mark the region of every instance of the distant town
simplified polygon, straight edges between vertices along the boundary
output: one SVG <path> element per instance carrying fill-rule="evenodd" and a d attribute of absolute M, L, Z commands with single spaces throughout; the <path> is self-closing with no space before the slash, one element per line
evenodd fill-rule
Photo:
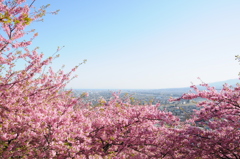
<path fill-rule="evenodd" d="M 132 100 L 132 104 L 146 105 L 147 104 L 151 105 L 155 105 L 159 102 L 161 104 L 159 108 L 159 110 L 169 111 L 180 118 L 182 122 L 183 121 L 187 120 L 186 119 L 190 118 L 194 110 L 198 110 L 200 108 L 195 105 L 200 101 L 205 100 L 205 99 L 200 98 L 192 100 L 184 100 L 172 102 L 169 101 L 170 98 L 177 98 L 190 91 L 190 90 L 189 86 L 185 88 L 181 88 L 159 89 L 124 89 L 120 90 L 114 89 L 73 89 L 75 96 L 78 96 L 85 92 L 89 94 L 89 96 L 85 99 L 93 104 L 93 106 L 97 104 L 100 98 L 103 98 L 108 101 L 113 96 L 111 95 L 115 92 L 120 92 L 120 97 L 129 96 L 130 96 Z M 223 83 L 227 83 L 233 86 L 237 83 L 239 83 L 239 79 L 232 79 L 230 80 L 212 83 L 209 84 L 210 86 L 214 86 L 217 90 L 221 90 Z M 203 87 L 197 86 L 201 90 L 206 89 Z"/>
<path fill-rule="evenodd" d="M 108 101 L 112 96 L 113 98 L 112 93 L 116 92 L 120 92 L 120 97 L 129 96 L 132 100 L 132 104 L 146 105 L 147 104 L 151 105 L 155 105 L 159 102 L 161 104 L 159 108 L 159 110 L 169 111 L 180 118 L 182 122 L 183 121 L 189 118 L 194 110 L 194 109 L 198 109 L 200 108 L 196 107 L 196 103 L 205 99 L 188 100 L 184 100 L 172 102 L 168 101 L 170 97 L 174 98 L 178 98 L 179 97 L 184 93 L 188 93 L 189 88 L 184 88 L 186 89 L 165 89 L 147 90 L 143 89 L 129 90 L 120 90 L 122 91 L 117 90 L 97 89 L 75 89 L 74 92 L 75 96 L 79 96 L 83 93 L 87 93 L 90 95 L 85 99 L 93 104 L 93 106 L 97 104 L 100 98 L 103 98 Z"/>

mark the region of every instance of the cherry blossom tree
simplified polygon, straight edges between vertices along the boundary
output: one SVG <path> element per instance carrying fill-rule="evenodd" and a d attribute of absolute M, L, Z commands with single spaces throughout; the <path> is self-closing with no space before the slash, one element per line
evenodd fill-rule
<path fill-rule="evenodd" d="M 169 128 L 173 128 L 178 125 L 180 119 L 174 116 L 169 112 L 163 112 L 158 110 L 158 106 L 148 105 L 143 106 L 141 105 L 130 105 L 130 98 L 126 98 L 124 101 L 121 97 L 120 99 L 118 93 L 113 93 L 113 96 L 111 100 L 107 102 L 106 100 L 100 99 L 98 106 L 89 108 L 90 112 L 88 111 L 83 114 L 91 120 L 92 128 L 93 129 L 88 135 L 91 139 L 90 149 L 91 153 L 103 157 L 124 158 L 162 158 L 167 156 L 172 155 L 174 148 L 180 147 L 180 145 L 173 142 L 176 140 L 171 140 L 171 138 L 178 137 L 177 135 L 169 135 L 169 133 L 175 134 L 175 129 L 170 130 Z"/>
<path fill-rule="evenodd" d="M 0 87 L 0 155 L 4 158 L 33 158 L 37 156 L 39 158 L 50 158 L 53 156 L 59 156 L 64 157 L 70 156 L 74 153 L 80 151 L 84 146 L 81 141 L 85 141 L 84 131 L 89 128 L 77 123 L 85 122 L 86 118 L 79 113 L 77 114 L 73 111 L 73 107 L 76 103 L 77 99 L 71 97 L 71 91 L 65 91 L 63 90 L 69 79 L 71 74 L 76 68 L 69 73 L 65 73 L 61 70 L 54 72 L 50 66 L 48 72 L 44 73 L 43 68 L 48 65 L 54 58 L 53 56 L 43 60 L 43 54 L 39 54 L 36 49 L 31 51 L 27 48 L 33 39 L 37 36 L 36 32 L 30 40 L 22 40 L 23 36 L 30 33 L 24 29 L 32 22 L 38 20 L 45 15 L 47 6 L 44 6 L 37 10 L 33 6 L 35 1 L 26 2 L 25 0 L 4 1 L 0 0 L 0 16 L 1 32 L 3 32 L 0 36 L 0 64 L 1 66 Z M 18 60 L 23 60 L 26 65 L 24 69 L 18 70 L 16 65 Z M 73 138 L 76 140 L 76 144 L 69 148 L 68 141 Z M 73 123 L 72 118 L 76 118 Z"/>
<path fill-rule="evenodd" d="M 177 101 L 183 99 L 187 99 L 204 98 L 207 100 L 198 103 L 197 106 L 200 107 L 200 110 L 196 110 L 191 119 L 187 120 L 184 126 L 185 142 L 186 153 L 197 158 L 197 157 L 208 158 L 233 158 L 238 159 L 240 156 L 240 144 L 239 140 L 240 132 L 240 86 L 238 83 L 235 87 L 225 84 L 222 90 L 218 91 L 213 87 L 211 87 L 207 84 L 203 83 L 202 86 L 206 87 L 206 90 L 200 91 L 196 86 L 192 86 L 196 93 L 185 94 L 181 97 L 177 99 L 171 99 Z"/>

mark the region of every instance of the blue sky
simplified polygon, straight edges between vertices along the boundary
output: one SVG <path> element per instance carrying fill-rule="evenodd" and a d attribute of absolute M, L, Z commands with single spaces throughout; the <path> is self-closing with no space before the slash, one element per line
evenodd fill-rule
<path fill-rule="evenodd" d="M 79 77 L 70 82 L 67 88 L 112 89 L 151 89 L 185 87 L 190 86 L 191 82 L 198 84 L 197 76 L 205 82 L 210 82 L 221 81 L 229 79 L 238 78 L 239 65 L 235 59 L 235 55 L 240 54 L 240 1 L 236 0 L 203 0 L 199 1 L 183 0 L 98 0 L 56 1 L 47 1 L 51 4 L 49 11 L 60 9 L 59 15 L 47 15 L 43 23 L 42 22 L 34 23 L 31 27 L 36 29 L 40 35 L 34 40 L 33 46 L 39 46 L 41 51 L 47 56 L 51 56 L 55 51 L 58 46 L 65 46 L 60 53 L 60 57 L 53 62 L 53 66 L 56 70 L 64 64 L 66 72 L 85 59 L 88 60 L 86 64 L 80 66 L 76 73 Z M 38 0 L 35 5 L 45 4 L 45 2 Z"/>

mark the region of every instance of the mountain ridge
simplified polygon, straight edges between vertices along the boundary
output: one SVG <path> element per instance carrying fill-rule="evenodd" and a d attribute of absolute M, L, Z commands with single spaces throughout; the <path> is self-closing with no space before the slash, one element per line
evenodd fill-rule
<path fill-rule="evenodd" d="M 216 88 L 214 89 L 222 89 L 223 86 L 226 82 L 229 85 L 234 86 L 232 87 L 236 86 L 237 83 L 240 83 L 240 80 L 238 79 L 230 79 L 228 80 L 220 81 L 216 82 L 208 83 L 209 86 L 214 87 Z M 169 88 L 157 89 L 160 90 L 164 92 L 187 92 L 192 88 L 188 87 L 182 87 L 178 88 Z M 204 90 L 205 88 L 206 87 L 199 86 L 201 85 L 196 85 L 200 90 Z"/>

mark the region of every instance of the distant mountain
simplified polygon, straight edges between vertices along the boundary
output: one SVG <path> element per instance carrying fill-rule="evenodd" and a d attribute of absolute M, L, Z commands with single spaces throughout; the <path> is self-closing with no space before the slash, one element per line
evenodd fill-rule
<path fill-rule="evenodd" d="M 223 81 L 222 81 L 211 83 L 209 83 L 209 85 L 214 87 L 218 89 L 222 88 L 222 86 L 226 83 L 229 85 L 236 86 L 237 83 L 240 83 L 240 80 L 238 79 L 231 79 Z"/>
<path fill-rule="evenodd" d="M 112 91 L 117 92 L 120 90 L 121 90 L 122 93 L 127 92 L 145 92 L 160 93 L 158 92 L 170 94 L 175 93 L 179 94 L 188 93 L 190 89 L 190 85 L 189 87 L 175 88 L 171 88 L 157 89 L 73 89 L 76 90 L 79 92 L 108 92 Z M 237 83 L 240 83 L 240 80 L 238 79 L 230 79 L 228 80 L 222 81 L 210 83 L 207 83 L 211 86 L 216 88 L 217 89 L 222 89 L 223 85 L 224 84 L 226 83 L 233 86 L 236 86 Z M 201 90 L 203 90 L 206 88 L 199 85 L 196 86 Z"/>
<path fill-rule="evenodd" d="M 240 80 L 238 79 L 231 79 L 223 81 L 222 81 L 210 83 L 207 83 L 211 86 L 216 88 L 214 89 L 222 89 L 223 86 L 226 82 L 229 85 L 236 86 L 237 83 L 240 83 Z M 189 92 L 190 88 L 191 87 L 185 87 L 181 88 L 172 88 L 160 89 L 158 90 L 164 93 L 168 93 L 172 92 L 177 93 L 185 93 Z M 206 88 L 199 85 L 196 86 L 201 90 L 203 90 Z"/>

